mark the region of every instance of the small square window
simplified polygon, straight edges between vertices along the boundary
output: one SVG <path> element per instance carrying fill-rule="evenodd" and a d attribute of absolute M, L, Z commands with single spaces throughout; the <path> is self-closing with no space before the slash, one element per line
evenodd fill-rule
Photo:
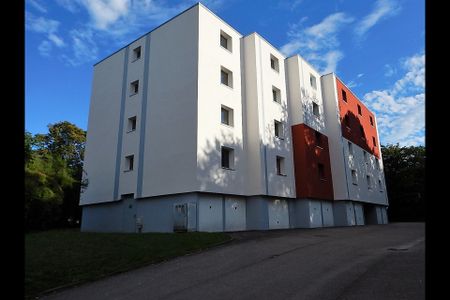
<path fill-rule="evenodd" d="M 222 31 L 220 31 L 220 45 L 224 48 L 230 51 L 231 53 L 232 49 L 232 39 L 229 35 Z"/>
<path fill-rule="evenodd" d="M 127 168 L 124 170 L 128 171 L 132 171 L 134 167 L 134 155 L 128 155 L 130 156 L 126 156 L 125 159 L 126 164 L 125 168 Z"/>
<path fill-rule="evenodd" d="M 343 101 L 347 102 L 347 96 L 346 91 L 342 90 L 342 95 Z"/>
<path fill-rule="evenodd" d="M 322 148 L 322 134 L 320 132 L 316 131 L 314 132 L 315 134 L 316 146 L 317 146 Z"/>
<path fill-rule="evenodd" d="M 350 142 L 348 142 L 348 150 L 350 155 L 353 155 L 353 144 Z"/>
<path fill-rule="evenodd" d="M 357 185 L 357 175 L 356 170 L 351 170 L 352 182 L 352 184 Z"/>
<path fill-rule="evenodd" d="M 230 108 L 222 105 L 221 108 L 221 123 L 226 125 L 233 126 L 233 109 Z"/>
<path fill-rule="evenodd" d="M 318 163 L 318 170 L 319 178 L 320 180 L 324 180 L 326 179 L 325 176 L 324 165 L 320 163 Z"/>
<path fill-rule="evenodd" d="M 141 48 L 140 46 L 134 49 L 133 50 L 133 61 L 135 61 L 141 58 Z"/>
<path fill-rule="evenodd" d="M 313 112 L 313 113 L 316 117 L 320 117 L 319 108 L 319 106 L 314 102 L 312 102 Z"/>
<path fill-rule="evenodd" d="M 358 111 L 358 114 L 362 116 L 362 112 L 361 107 L 358 103 L 357 107 Z"/>
<path fill-rule="evenodd" d="M 311 88 L 312 86 L 314 90 L 315 88 L 317 91 L 316 78 L 316 77 L 311 74 L 310 75 L 310 82 Z"/>
<path fill-rule="evenodd" d="M 367 182 L 367 186 L 370 191 L 372 188 L 371 178 L 368 174 L 366 177 Z"/>
<path fill-rule="evenodd" d="M 283 134 L 283 127 L 282 123 L 276 120 L 274 120 L 274 126 L 275 136 L 282 139 L 284 135 Z"/>
<path fill-rule="evenodd" d="M 272 90 L 273 100 L 274 101 L 278 103 L 281 103 L 281 93 L 280 89 L 276 88 L 277 87 L 272 86 Z"/>
<path fill-rule="evenodd" d="M 279 61 L 275 56 L 271 55 L 270 54 L 270 58 L 271 68 L 276 71 L 279 72 Z"/>
<path fill-rule="evenodd" d="M 377 146 L 375 137 L 372 137 L 372 141 L 374 146 Z"/>
<path fill-rule="evenodd" d="M 374 124 L 372 116 L 369 116 L 371 126 L 374 126 Z"/>
<path fill-rule="evenodd" d="M 229 169 L 233 169 L 234 167 L 234 150 L 231 148 L 226 147 L 222 146 L 221 149 L 221 164 L 222 168 Z"/>
<path fill-rule="evenodd" d="M 285 176 L 285 158 L 280 156 L 276 156 L 276 163 L 277 175 Z"/>
<path fill-rule="evenodd" d="M 134 95 L 138 93 L 139 91 L 139 80 L 137 80 L 133 82 L 130 85 L 130 95 Z"/>
<path fill-rule="evenodd" d="M 348 114 L 346 114 L 344 118 L 344 123 L 346 126 L 347 127 L 351 128 L 350 127 L 350 118 Z"/>
<path fill-rule="evenodd" d="M 136 129 L 136 116 L 129 118 L 128 119 L 128 126 L 127 130 L 128 132 L 135 131 Z"/>
<path fill-rule="evenodd" d="M 229 70 L 223 67 L 221 67 L 221 83 L 230 87 L 233 87 L 232 81 L 233 82 L 232 72 Z"/>

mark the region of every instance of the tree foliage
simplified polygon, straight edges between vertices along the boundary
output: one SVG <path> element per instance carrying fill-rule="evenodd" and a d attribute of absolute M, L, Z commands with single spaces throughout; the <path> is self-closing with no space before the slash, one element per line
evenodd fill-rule
<path fill-rule="evenodd" d="M 389 201 L 389 217 L 391 221 L 425 221 L 425 160 L 426 158 L 424 146 L 417 146 L 401 147 L 397 144 L 393 145 L 381 146 L 387 188 Z"/>
<path fill-rule="evenodd" d="M 49 124 L 49 133 L 32 135 L 25 131 L 25 221 L 26 229 L 43 229 L 68 225 L 68 220 L 79 220 L 81 213 L 78 203 L 81 188 L 86 184 L 82 182 L 82 167 L 84 155 L 85 131 L 68 122 L 61 122 L 54 124 Z"/>

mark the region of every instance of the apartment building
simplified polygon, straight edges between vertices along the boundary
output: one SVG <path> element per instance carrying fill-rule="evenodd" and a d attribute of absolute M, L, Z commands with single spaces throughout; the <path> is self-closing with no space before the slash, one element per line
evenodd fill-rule
<path fill-rule="evenodd" d="M 387 200 L 375 117 L 334 74 L 322 76 L 299 55 L 287 58 L 256 32 L 245 37 L 201 4 L 197 4 L 99 62 L 94 67 L 84 166 L 88 187 L 81 195 L 82 231 L 122 232 L 229 231 L 372 224 L 386 224 Z M 350 113 L 358 113 L 358 106 L 362 114 L 355 117 L 363 126 L 365 141 L 357 133 L 362 132 L 353 118 L 349 132 L 344 122 Z M 343 104 L 341 89 L 345 90 L 347 102 Z M 356 185 L 351 181 L 354 171 L 357 179 Z M 352 153 L 347 147 L 352 142 Z"/>

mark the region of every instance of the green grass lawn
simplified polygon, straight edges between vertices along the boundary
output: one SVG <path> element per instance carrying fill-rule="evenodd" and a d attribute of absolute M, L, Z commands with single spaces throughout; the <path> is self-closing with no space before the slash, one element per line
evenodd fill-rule
<path fill-rule="evenodd" d="M 30 233 L 25 236 L 25 294 L 28 299 L 50 289 L 62 286 L 94 280 L 111 274 L 128 270 L 207 248 L 232 238 L 224 233 L 202 233 L 198 232 L 186 233 L 149 233 L 135 234 L 113 233 L 86 233 L 71 229 L 69 230 L 56 230 L 34 233 Z"/>

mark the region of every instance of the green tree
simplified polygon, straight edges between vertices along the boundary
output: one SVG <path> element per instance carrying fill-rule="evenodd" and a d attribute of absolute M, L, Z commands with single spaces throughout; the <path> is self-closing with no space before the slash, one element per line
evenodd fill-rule
<path fill-rule="evenodd" d="M 86 132 L 71 123 L 65 121 L 49 125 L 49 132 L 45 134 L 37 134 L 33 137 L 30 133 L 25 132 L 25 172 L 26 224 L 27 228 L 40 229 L 57 226 L 67 225 L 67 219 L 78 220 L 82 217 L 79 203 L 80 189 L 86 185 L 82 180 L 82 168 L 84 156 L 84 149 Z"/>
<path fill-rule="evenodd" d="M 395 221 L 424 221 L 425 217 L 425 190 L 424 186 L 425 166 L 425 146 L 418 146 L 400 147 L 399 144 L 393 145 L 381 146 L 383 158 L 385 176 L 389 200 L 389 207 L 388 211 L 390 220 Z"/>

